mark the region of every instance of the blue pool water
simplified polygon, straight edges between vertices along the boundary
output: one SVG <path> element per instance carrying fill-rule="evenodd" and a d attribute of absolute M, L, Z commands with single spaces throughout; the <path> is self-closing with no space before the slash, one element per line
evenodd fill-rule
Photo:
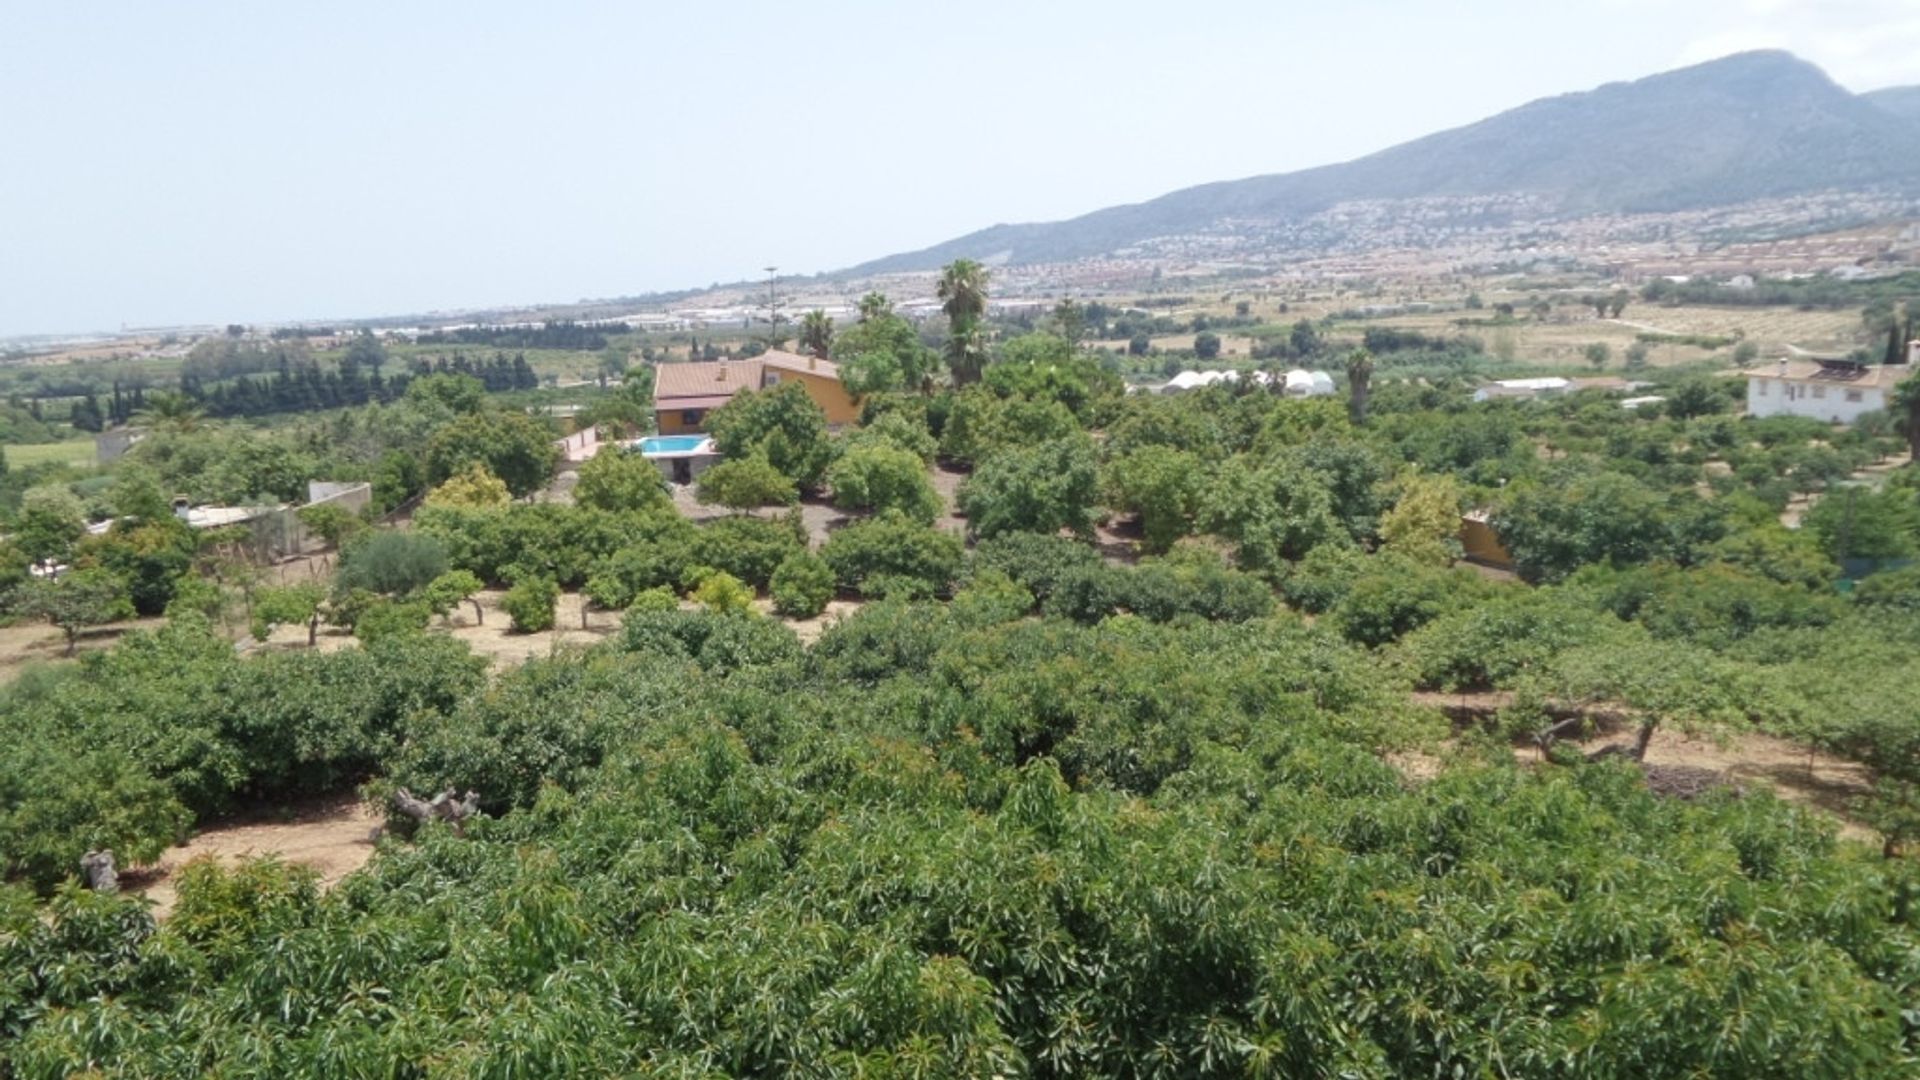
<path fill-rule="evenodd" d="M 639 449 L 643 455 L 689 453 L 697 450 L 708 441 L 708 437 L 703 435 L 691 435 L 689 436 L 661 436 L 649 437 L 639 440 Z"/>

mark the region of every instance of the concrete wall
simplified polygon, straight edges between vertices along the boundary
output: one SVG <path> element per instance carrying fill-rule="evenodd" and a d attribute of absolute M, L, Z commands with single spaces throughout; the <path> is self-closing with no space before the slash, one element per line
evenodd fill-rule
<path fill-rule="evenodd" d="M 1804 417 L 1831 423 L 1852 423 L 1864 414 L 1885 409 L 1887 405 L 1884 391 L 1877 387 L 1850 387 L 1845 384 L 1749 377 L 1747 391 L 1747 414 L 1756 418 L 1785 415 Z"/>

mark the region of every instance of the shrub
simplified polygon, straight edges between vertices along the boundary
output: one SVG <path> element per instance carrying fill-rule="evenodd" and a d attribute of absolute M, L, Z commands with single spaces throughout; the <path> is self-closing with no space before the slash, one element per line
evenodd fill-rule
<path fill-rule="evenodd" d="M 1016 532 L 982 541 L 973 550 L 972 569 L 973 574 L 999 572 L 1029 590 L 1037 600 L 1043 601 L 1068 577 L 1101 565 L 1100 553 L 1086 543 L 1058 536 Z"/>
<path fill-rule="evenodd" d="M 1502 589 L 1477 605 L 1444 614 L 1404 636 L 1397 651 L 1420 687 L 1452 690 L 1480 690 L 1513 686 L 1522 675 L 1545 668 L 1558 655 L 1574 648 L 1589 645 L 1626 629 L 1616 617 L 1595 607 L 1585 593 L 1564 586 L 1535 589 Z"/>
<path fill-rule="evenodd" d="M 423 600 L 408 601 L 380 598 L 362 592 L 349 595 L 357 597 L 372 597 L 362 606 L 356 604 L 347 616 L 355 637 L 367 644 L 399 636 L 419 633 L 425 629 L 432 615 L 431 607 Z"/>
<path fill-rule="evenodd" d="M 882 578 L 902 578 L 917 582 L 930 594 L 944 593 L 959 574 L 965 550 L 958 536 L 917 523 L 898 513 L 888 513 L 835 531 L 820 553 L 841 586 L 872 596 Z"/>
<path fill-rule="evenodd" d="M 453 570 L 441 575 L 430 582 L 424 591 L 423 598 L 435 615 L 445 616 L 461 603 L 466 602 L 485 587 L 477 576 L 465 570 Z M 473 602 L 476 623 L 483 622 L 483 613 L 478 601 Z"/>
<path fill-rule="evenodd" d="M 696 535 L 691 554 L 695 563 L 725 571 L 756 589 L 766 588 L 778 566 L 788 558 L 806 550 L 805 533 L 796 514 L 781 519 L 735 516 L 719 519 L 701 527 Z"/>
<path fill-rule="evenodd" d="M 503 410 L 483 410 L 460 416 L 436 430 L 425 448 L 428 477 L 439 484 L 477 463 L 504 482 L 515 497 L 526 497 L 549 483 L 559 456 L 551 426 L 520 411 Z"/>
<path fill-rule="evenodd" d="M 789 556 L 775 571 L 770 581 L 770 591 L 776 612 L 785 617 L 796 619 L 810 619 L 822 614 L 834 593 L 834 573 L 825 561 L 816 555 L 802 553 Z"/>
<path fill-rule="evenodd" d="M 889 445 L 862 445 L 848 449 L 827 471 L 826 480 L 832 490 L 834 505 L 843 509 L 879 512 L 896 511 L 923 524 L 932 524 L 943 505 L 928 478 L 924 462 L 912 452 Z"/>
<path fill-rule="evenodd" d="M 763 452 L 757 450 L 746 457 L 726 460 L 706 468 L 697 479 L 696 499 L 704 504 L 715 504 L 738 510 L 742 510 L 771 505 L 790 505 L 798 499 L 794 480 L 773 465 Z"/>
<path fill-rule="evenodd" d="M 555 609 L 560 592 L 558 585 L 546 577 L 529 576 L 519 580 L 506 592 L 501 601 L 502 610 L 508 615 L 513 631 L 524 633 L 533 633 L 553 629 L 556 619 Z"/>
<path fill-rule="evenodd" d="M 692 599 L 716 614 L 739 614 L 749 612 L 755 595 L 753 589 L 726 572 L 717 570 L 701 575 L 698 583 L 691 593 Z"/>
<path fill-rule="evenodd" d="M 612 447 L 597 454 L 581 466 L 573 493 L 576 505 L 613 512 L 654 510 L 667 511 L 672 509 L 672 501 L 659 469 L 642 455 Z"/>
<path fill-rule="evenodd" d="M 768 389 L 743 391 L 707 416 L 707 426 L 720 450 L 728 459 L 736 461 L 757 455 L 764 458 L 774 470 L 805 489 L 817 484 L 833 453 L 828 439 L 825 414 L 799 383 L 787 382 Z"/>
<path fill-rule="evenodd" d="M 1469 570 L 1442 570 L 1391 555 L 1375 557 L 1367 570 L 1354 580 L 1350 589 L 1331 609 L 1332 622 L 1345 637 L 1361 645 L 1379 646 L 1394 640 L 1448 612 L 1469 606 L 1489 588 L 1478 575 Z"/>
<path fill-rule="evenodd" d="M 1381 519 L 1380 532 L 1383 549 L 1429 565 L 1446 565 L 1460 556 L 1461 494 L 1458 484 L 1451 476 L 1415 473 L 1398 482 L 1398 498 Z"/>
<path fill-rule="evenodd" d="M 1204 467 L 1197 455 L 1162 446 L 1145 446 L 1108 463 L 1104 476 L 1108 504 L 1112 509 L 1138 515 L 1147 551 L 1155 553 L 1166 552 L 1180 537 L 1190 534 L 1199 505 Z"/>
<path fill-rule="evenodd" d="M 984 539 L 1015 531 L 1054 533 L 1066 528 L 1082 538 L 1092 537 L 1093 513 L 1098 494 L 1098 477 L 1091 440 L 1082 433 L 1031 446 L 1001 451 L 981 466 L 959 491 L 959 502 L 971 532 Z"/>
<path fill-rule="evenodd" d="M 905 450 L 920 458 L 924 464 L 932 464 L 938 451 L 938 442 L 925 424 L 925 410 L 923 404 L 917 416 L 899 408 L 884 412 L 865 421 L 862 426 L 848 433 L 842 440 L 843 455 L 857 448 L 880 445 Z"/>
<path fill-rule="evenodd" d="M 957 621 L 966 626 L 986 626 L 1012 621 L 1033 612 L 1036 603 L 1033 593 L 1000 570 L 986 569 L 973 572 L 952 600 L 951 611 Z"/>
<path fill-rule="evenodd" d="M 1910 613 L 1920 616 L 1920 565 L 1877 573 L 1862 580 L 1854 588 L 1853 599 L 1857 604 L 1868 608 Z"/>
<path fill-rule="evenodd" d="M 676 593 L 668 587 L 662 586 L 639 591 L 625 607 L 627 614 L 679 610 L 680 602 Z"/>
<path fill-rule="evenodd" d="M 433 507 L 453 507 L 471 509 L 501 509 L 512 503 L 512 494 L 505 483 L 488 470 L 486 465 L 477 461 L 470 463 L 427 493 L 422 505 Z"/>
<path fill-rule="evenodd" d="M 367 534 L 355 541 L 342 553 L 336 577 L 336 588 L 343 591 L 358 589 L 387 596 L 404 596 L 423 588 L 449 568 L 446 548 L 437 538 L 423 533 L 383 530 Z"/>
<path fill-rule="evenodd" d="M 1314 614 L 1325 613 L 1343 599 L 1370 565 L 1370 558 L 1357 548 L 1338 544 L 1326 544 L 1315 548 L 1301 560 L 1288 566 L 1280 587 L 1289 604 L 1302 611 Z"/>

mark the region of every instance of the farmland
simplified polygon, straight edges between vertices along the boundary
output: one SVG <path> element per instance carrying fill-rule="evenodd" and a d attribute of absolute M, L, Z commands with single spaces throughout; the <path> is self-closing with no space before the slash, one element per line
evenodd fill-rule
<path fill-rule="evenodd" d="M 914 326 L 875 300 L 861 329 L 809 323 L 806 342 L 867 388 L 860 421 L 837 429 L 797 382 L 742 392 L 704 418 L 723 460 L 681 488 L 620 444 L 650 421 L 651 370 L 629 341 L 525 354 L 584 385 L 553 389 L 441 347 L 362 337 L 283 378 L 244 337 L 201 351 L 194 364 L 270 387 L 268 416 L 206 416 L 184 392 L 146 398 L 147 438 L 107 467 L 10 447 L 0 742 L 0 958 L 26 976 L 0 1000 L 0 1069 L 37 1076 L 86 1059 L 106 1073 L 324 1072 L 335 1065 L 460 1073 L 782 1074 L 807 1061 L 853 1071 L 1042 1075 L 1306 1073 L 1329 1061 L 1354 1074 L 1554 1073 L 1577 1057 L 1593 1075 L 1907 1075 L 1920 1046 L 1900 1007 L 1920 992 L 1910 898 L 1920 886 L 1915 717 L 1920 481 L 1889 416 L 1851 428 L 1744 416 L 1729 349 L 1657 344 L 1639 373 L 1664 401 L 1632 411 L 1603 389 L 1537 401 L 1473 402 L 1477 381 L 1499 371 L 1588 369 L 1586 345 L 1610 343 L 1614 369 L 1648 330 L 1814 348 L 1860 342 L 1861 313 L 1629 304 L 1617 320 L 1564 304 L 1537 315 L 1490 288 L 1437 312 L 1366 315 L 1354 296 L 1160 306 Z M 310 550 L 276 560 L 245 527 L 196 533 L 169 512 L 171 495 L 293 501 L 315 476 L 371 484 L 369 512 L 315 515 Z M 1341 397 L 1304 400 L 1233 384 L 1168 396 L 1127 389 L 1168 362 L 1319 366 L 1339 373 Z M 1462 564 L 1461 512 L 1480 508 L 1512 558 L 1505 573 Z M 562 468 L 556 404 L 607 430 L 607 451 Z M 119 894 L 77 883 L 81 856 L 110 848 L 125 876 Z M 1148 336 L 1066 336 L 1091 319 Z"/>

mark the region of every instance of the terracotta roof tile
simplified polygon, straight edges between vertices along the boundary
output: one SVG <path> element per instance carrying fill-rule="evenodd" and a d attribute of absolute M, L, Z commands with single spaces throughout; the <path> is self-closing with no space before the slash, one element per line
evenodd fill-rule
<path fill-rule="evenodd" d="M 743 389 L 757 389 L 761 383 L 762 363 L 758 358 L 749 360 L 675 363 L 659 365 L 655 370 L 655 401 L 663 404 L 679 398 L 696 397 L 729 397 Z"/>
<path fill-rule="evenodd" d="M 838 379 L 839 373 L 837 365 L 831 361 L 780 351 L 771 351 L 758 358 L 766 367 L 817 374 Z"/>

